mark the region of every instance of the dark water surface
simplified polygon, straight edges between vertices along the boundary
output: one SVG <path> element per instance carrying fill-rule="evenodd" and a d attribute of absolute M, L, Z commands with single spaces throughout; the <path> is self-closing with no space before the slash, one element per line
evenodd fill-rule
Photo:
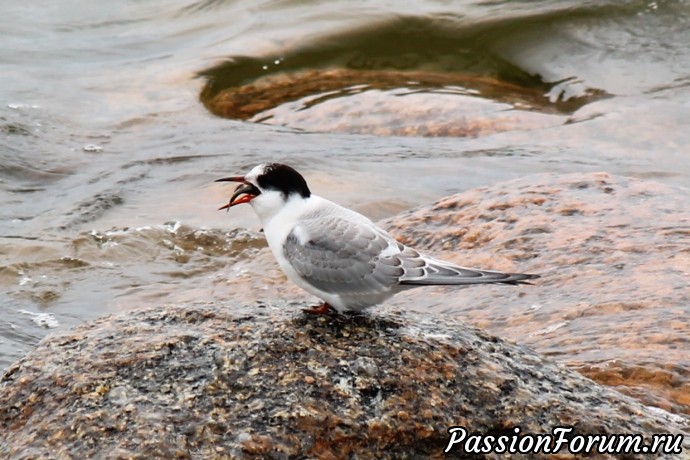
<path fill-rule="evenodd" d="M 577 2 L 573 1 L 377 2 L 239 2 L 210 0 L 198 2 L 43 2 L 6 2 L 0 24 L 0 328 L 0 370 L 21 356 L 54 328 L 64 328 L 105 314 L 157 303 L 227 298 L 227 278 L 243 273 L 243 266 L 265 245 L 249 207 L 224 214 L 215 211 L 228 198 L 228 190 L 211 181 L 267 160 L 288 162 L 306 173 L 314 191 L 380 219 L 453 193 L 535 173 L 605 172 L 654 180 L 687 189 L 690 182 L 690 5 L 687 1 Z M 268 120 L 263 124 L 218 118 L 207 111 L 198 99 L 276 72 L 333 68 L 380 71 L 460 72 L 473 76 L 494 78 L 546 94 L 544 106 L 594 93 L 607 95 L 552 114 L 554 123 L 468 138 L 379 136 L 330 132 Z M 516 107 L 490 100 L 495 110 L 509 112 Z M 261 294 L 247 292 L 247 301 Z M 686 322 L 690 306 L 683 306 Z"/>

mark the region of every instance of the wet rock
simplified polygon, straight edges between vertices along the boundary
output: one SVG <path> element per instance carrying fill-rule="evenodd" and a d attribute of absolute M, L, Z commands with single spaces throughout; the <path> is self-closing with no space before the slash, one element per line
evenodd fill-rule
<path fill-rule="evenodd" d="M 379 135 L 384 136 L 477 137 L 498 132 L 535 129 L 561 125 L 567 120 L 566 116 L 589 102 L 606 97 L 603 91 L 591 90 L 582 96 L 566 100 L 550 100 L 546 94 L 548 85 L 522 86 L 492 77 L 456 72 L 407 71 L 391 70 L 359 70 L 335 68 L 331 69 L 310 69 L 266 75 L 243 84 L 218 90 L 206 88 L 200 98 L 210 112 L 223 117 L 291 127 L 308 131 L 335 132 Z"/>
<path fill-rule="evenodd" d="M 447 428 L 457 424 L 474 433 L 507 434 L 518 425 L 523 433 L 547 433 L 557 425 L 573 425 L 576 433 L 639 433 L 648 437 L 654 433 L 690 433 L 679 417 L 646 407 L 522 347 L 501 340 L 463 324 L 426 315 L 379 309 L 370 315 L 313 317 L 295 314 L 296 305 L 267 306 L 262 305 L 233 309 L 223 305 L 189 305 L 141 310 L 104 318 L 47 338 L 31 354 L 8 369 L 0 386 L 0 456 L 17 458 L 441 458 L 449 439 Z M 497 453 L 475 458 L 500 458 Z M 513 458 L 547 458 L 533 455 Z"/>
<path fill-rule="evenodd" d="M 535 272 L 542 275 L 534 289 L 506 289 L 501 286 L 462 290 L 442 289 L 442 293 L 414 291 L 404 294 L 410 307 L 426 312 L 430 309 L 457 316 L 498 335 L 532 347 L 551 356 L 599 382 L 610 385 L 647 403 L 675 413 L 690 414 L 690 323 L 687 318 L 690 301 L 690 219 L 688 191 L 651 181 L 601 173 L 547 174 L 529 176 L 443 198 L 434 204 L 401 214 L 380 224 L 404 242 L 462 265 L 490 267 L 498 270 Z"/>

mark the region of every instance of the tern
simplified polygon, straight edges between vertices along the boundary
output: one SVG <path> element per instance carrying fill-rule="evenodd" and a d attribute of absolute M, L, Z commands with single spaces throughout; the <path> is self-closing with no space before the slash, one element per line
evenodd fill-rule
<path fill-rule="evenodd" d="M 218 209 L 225 210 L 243 203 L 249 203 L 261 222 L 268 245 L 282 270 L 293 283 L 324 301 L 321 305 L 304 311 L 321 315 L 335 308 L 338 312 L 359 311 L 380 303 L 400 292 L 414 287 L 439 285 L 464 285 L 499 283 L 515 285 L 530 284 L 527 280 L 538 278 L 536 274 L 510 273 L 464 267 L 428 256 L 399 242 L 365 216 L 311 193 L 303 176 L 290 166 L 278 163 L 265 163 L 254 167 L 246 175 L 222 178 L 215 182 L 228 181 L 239 183 L 228 203 Z"/>

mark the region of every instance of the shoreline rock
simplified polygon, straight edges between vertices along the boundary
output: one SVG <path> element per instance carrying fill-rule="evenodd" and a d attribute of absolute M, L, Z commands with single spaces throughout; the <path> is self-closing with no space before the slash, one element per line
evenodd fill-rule
<path fill-rule="evenodd" d="M 655 433 L 690 434 L 687 419 L 649 408 L 523 347 L 500 340 L 480 330 L 443 318 L 381 308 L 367 315 L 315 317 L 297 314 L 299 305 L 255 305 L 235 309 L 211 304 L 171 306 L 139 310 L 103 318 L 46 338 L 31 354 L 9 368 L 0 381 L 0 456 L 12 458 L 171 458 L 441 458 L 449 440 L 448 427 L 462 425 L 471 433 L 502 435 L 519 426 L 522 433 L 548 434 L 557 425 L 575 426 L 575 434 L 643 434 L 646 438 Z M 512 458 L 573 458 L 568 455 L 517 455 Z M 485 454 L 473 458 L 501 458 L 500 454 Z M 647 458 L 640 454 L 614 458 Z"/>
<path fill-rule="evenodd" d="M 527 271 L 543 275 L 534 288 L 504 289 L 500 286 L 463 290 L 460 295 L 450 289 L 435 301 L 451 314 L 500 336 L 527 345 L 600 383 L 606 384 L 647 404 L 686 416 L 690 414 L 690 368 L 688 307 L 690 303 L 690 215 L 688 208 L 689 191 L 652 181 L 602 173 L 534 174 L 446 197 L 431 205 L 398 214 L 381 225 L 408 245 L 462 265 L 487 267 L 505 271 Z M 413 291 L 405 294 L 405 302 L 419 312 L 431 309 L 430 292 Z"/>

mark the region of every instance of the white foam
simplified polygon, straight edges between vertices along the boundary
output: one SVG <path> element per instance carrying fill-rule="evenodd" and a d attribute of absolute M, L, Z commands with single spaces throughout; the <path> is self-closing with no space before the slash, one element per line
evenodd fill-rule
<path fill-rule="evenodd" d="M 44 327 L 49 329 L 56 328 L 60 325 L 58 321 L 52 313 L 36 312 L 29 312 L 31 311 L 20 309 L 19 313 L 29 316 L 34 323 L 41 327 Z"/>
<path fill-rule="evenodd" d="M 563 321 L 561 322 L 549 325 L 542 329 L 529 334 L 530 337 L 535 336 L 545 335 L 553 332 L 565 326 L 570 322 L 567 321 Z"/>
<path fill-rule="evenodd" d="M 87 144 L 82 147 L 82 150 L 86 152 L 97 153 L 99 153 L 103 151 L 103 147 L 99 145 L 95 144 Z"/>

